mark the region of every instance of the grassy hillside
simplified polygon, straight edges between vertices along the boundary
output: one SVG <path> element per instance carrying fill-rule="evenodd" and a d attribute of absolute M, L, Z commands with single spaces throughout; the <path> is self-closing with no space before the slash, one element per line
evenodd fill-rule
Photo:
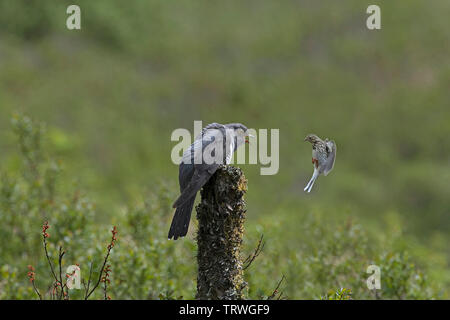
<path fill-rule="evenodd" d="M 177 195 L 177 168 L 170 160 L 172 130 L 181 127 L 193 130 L 193 120 L 224 123 L 239 121 L 252 128 L 280 128 L 280 170 L 276 176 L 259 176 L 259 165 L 241 165 L 248 179 L 248 251 L 263 231 L 268 242 L 257 267 L 248 276 L 251 297 L 268 294 L 275 284 L 266 280 L 287 275 L 285 294 L 292 298 L 319 298 L 330 289 L 353 288 L 355 298 L 372 297 L 364 287 L 365 269 L 372 261 L 382 265 L 388 279 L 381 279 L 388 288 L 391 271 L 395 290 L 382 292 L 386 298 L 423 297 L 448 298 L 450 290 L 450 211 L 450 110 L 450 29 L 447 15 L 450 5 L 447 1 L 378 1 L 382 11 L 382 30 L 369 32 L 365 25 L 367 1 L 197 1 L 135 1 L 126 5 L 119 1 L 7 1 L 0 2 L 0 170 L 19 185 L 33 184 L 30 176 L 19 182 L 26 168 L 10 118 L 16 113 L 24 113 L 47 124 L 43 142 L 46 154 L 57 160 L 62 170 L 56 188 L 61 197 L 80 190 L 94 202 L 89 222 L 107 236 L 109 225 L 117 224 L 133 235 L 131 217 L 159 216 L 149 221 L 133 248 L 120 248 L 124 260 L 135 249 L 137 259 L 129 268 L 141 267 L 157 293 L 133 292 L 128 285 L 117 286 L 116 298 L 157 297 L 160 291 L 174 290 L 174 295 L 193 296 L 195 273 L 194 225 L 187 240 L 168 244 L 163 242 L 171 217 L 170 204 Z M 304 135 L 313 132 L 334 139 L 339 147 L 335 169 L 327 178 L 320 177 L 310 196 L 302 191 L 311 174 L 310 145 L 303 142 Z M 0 253 L 0 267 L 18 272 L 42 258 L 42 253 L 24 253 L 24 246 L 12 243 Z M 82 29 L 76 32 L 65 29 L 66 7 L 76 2 L 82 9 Z M 43 218 L 37 213 L 29 216 L 29 225 L 18 227 L 40 249 L 38 237 Z M 16 227 L 25 221 L 11 218 L 19 209 L 3 201 L 0 218 Z M 408 278 L 420 273 L 427 279 L 420 285 Z M 0 288 L 0 296 L 15 297 L 13 291 Z M 141 252 L 145 246 L 153 246 L 153 255 Z M 396 267 L 407 273 L 406 277 L 395 276 Z M 123 279 L 138 277 L 132 272 L 123 275 Z M 80 254 L 90 241 L 82 240 Z M 152 197 L 159 204 L 144 205 Z M 166 259 L 162 266 L 153 259 Z M 27 199 L 27 190 L 18 187 Z"/>

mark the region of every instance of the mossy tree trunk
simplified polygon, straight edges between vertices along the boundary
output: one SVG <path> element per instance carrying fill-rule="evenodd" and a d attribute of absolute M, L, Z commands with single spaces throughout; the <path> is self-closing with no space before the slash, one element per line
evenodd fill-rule
<path fill-rule="evenodd" d="M 197 261 L 198 259 L 197 299 L 235 300 L 243 299 L 243 290 L 246 284 L 243 278 L 243 271 L 240 253 L 244 230 L 245 208 L 244 195 L 247 189 L 247 182 L 241 170 L 237 167 L 221 166 L 205 185 L 201 191 L 201 203 L 196 207 L 198 223 L 199 223 L 197 238 L 198 248 Z"/>

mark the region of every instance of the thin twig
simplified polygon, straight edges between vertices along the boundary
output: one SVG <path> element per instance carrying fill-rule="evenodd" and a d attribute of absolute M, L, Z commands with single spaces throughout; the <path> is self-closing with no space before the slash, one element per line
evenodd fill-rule
<path fill-rule="evenodd" d="M 278 290 L 281 284 L 285 278 L 285 277 L 283 274 L 282 277 L 280 281 L 278 283 L 272 294 L 268 297 L 268 300 L 270 300 L 274 299 L 278 292 Z M 281 297 L 281 293 L 278 298 L 278 301 Z"/>
<path fill-rule="evenodd" d="M 65 251 L 62 251 L 62 247 L 60 245 L 59 250 L 59 257 L 58 261 L 59 267 L 59 271 L 60 281 L 59 281 L 61 289 L 60 298 L 58 299 L 62 299 L 62 298 L 64 294 L 64 287 L 62 283 L 62 259 L 65 253 Z"/>
<path fill-rule="evenodd" d="M 34 280 L 31 281 L 33 286 L 34 290 L 39 297 L 40 300 L 42 300 L 42 297 L 35 284 Z"/>
<path fill-rule="evenodd" d="M 264 243 L 263 240 L 264 235 L 262 234 L 259 241 L 258 242 L 257 246 L 252 254 L 247 257 L 244 261 L 245 267 L 244 265 L 243 270 L 245 270 L 250 267 L 250 266 L 256 258 L 262 251 L 265 245 L 265 241 Z"/>
<path fill-rule="evenodd" d="M 55 280 L 55 283 L 51 286 L 53 286 L 53 288 L 50 292 L 53 301 L 54 296 L 55 284 L 56 284 L 60 283 L 62 288 L 62 284 L 61 282 L 58 278 L 56 274 L 47 249 L 47 243 L 46 239 L 50 236 L 47 232 L 47 230 L 51 227 L 48 225 L 48 221 L 45 221 L 43 227 L 42 232 L 44 248 L 46 258 L 50 266 L 51 272 Z M 61 252 L 61 247 L 60 250 Z"/>
<path fill-rule="evenodd" d="M 103 287 L 104 291 L 104 300 L 107 300 L 107 283 L 108 282 L 104 281 L 104 289 Z"/>
<path fill-rule="evenodd" d="M 48 262 L 50 266 L 53 277 L 55 278 L 56 282 L 58 282 L 58 279 L 55 272 L 52 264 L 48 253 L 47 246 L 46 237 L 44 236 L 43 238 L 45 254 Z"/>
<path fill-rule="evenodd" d="M 108 246 L 107 247 L 107 253 L 104 259 L 103 264 L 100 270 L 98 279 L 94 286 L 88 293 L 85 297 L 86 301 L 92 293 L 93 293 L 100 283 L 102 279 L 103 273 L 108 259 L 111 251 L 115 244 L 117 231 L 117 229 L 114 225 L 112 232 L 112 237 L 110 242 Z"/>
<path fill-rule="evenodd" d="M 90 265 L 90 269 L 88 281 L 87 286 L 85 284 L 85 299 L 87 299 L 88 292 L 89 292 L 90 285 L 92 278 L 93 267 L 93 263 L 91 261 Z"/>
<path fill-rule="evenodd" d="M 81 282 L 84 288 L 85 292 L 86 292 L 87 287 L 86 286 L 85 280 L 83 279 L 82 278 Z"/>
<path fill-rule="evenodd" d="M 277 298 L 277 300 L 281 300 L 283 297 L 283 293 L 284 293 L 282 290 Z"/>
<path fill-rule="evenodd" d="M 111 247 L 108 247 L 107 253 L 104 260 L 102 267 L 100 270 L 99 276 L 96 283 L 92 289 L 87 295 L 85 298 L 86 301 L 89 297 L 95 290 L 98 286 L 100 284 L 103 272 L 104 269 L 107 262 L 108 258 L 110 254 Z"/>

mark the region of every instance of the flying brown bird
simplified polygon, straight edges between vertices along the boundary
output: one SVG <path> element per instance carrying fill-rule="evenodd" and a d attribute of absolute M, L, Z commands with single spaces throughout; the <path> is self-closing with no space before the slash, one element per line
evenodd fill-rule
<path fill-rule="evenodd" d="M 330 141 L 327 137 L 325 140 L 320 139 L 316 134 L 310 134 L 305 137 L 304 141 L 309 141 L 312 145 L 312 162 L 314 166 L 314 171 L 312 177 L 304 189 L 304 191 L 310 192 L 313 186 L 315 181 L 321 173 L 327 176 L 329 172 L 333 169 L 336 156 L 336 145 L 334 141 Z"/>

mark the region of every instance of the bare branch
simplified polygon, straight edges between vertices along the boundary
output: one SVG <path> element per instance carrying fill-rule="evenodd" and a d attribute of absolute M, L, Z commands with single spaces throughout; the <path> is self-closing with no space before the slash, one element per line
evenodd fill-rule
<path fill-rule="evenodd" d="M 281 284 L 283 281 L 284 279 L 285 281 L 285 277 L 283 274 L 281 279 L 278 283 L 276 287 L 273 292 L 267 299 L 270 300 L 274 299 L 278 293 L 279 288 Z M 278 297 L 277 299 L 280 300 L 281 298 L 282 292 L 281 292 Z"/>
<path fill-rule="evenodd" d="M 87 300 L 92 293 L 93 293 L 100 283 L 102 279 L 103 273 L 108 259 L 112 248 L 114 247 L 116 239 L 117 230 L 115 226 L 114 225 L 112 232 L 112 236 L 111 241 L 107 248 L 107 253 L 104 259 L 104 261 L 99 273 L 99 277 L 98 277 L 97 281 L 94 286 L 85 297 L 85 300 Z"/>
<path fill-rule="evenodd" d="M 87 297 L 89 290 L 92 278 L 93 267 L 93 263 L 91 262 L 90 266 L 90 270 L 89 275 L 87 286 L 85 284 L 85 299 L 87 299 Z"/>
<path fill-rule="evenodd" d="M 89 292 L 85 298 L 86 301 L 89 297 L 95 290 L 97 288 L 101 281 L 104 269 L 110 254 L 111 247 L 108 247 L 107 253 L 105 257 L 104 261 L 99 273 L 99 276 L 96 283 L 93 288 Z"/>
<path fill-rule="evenodd" d="M 62 283 L 62 259 L 65 253 L 65 251 L 62 251 L 62 247 L 60 245 L 59 250 L 59 256 L 58 260 L 59 270 L 59 274 L 60 280 L 59 280 L 61 291 L 59 299 L 62 299 L 64 295 L 64 287 Z"/>
<path fill-rule="evenodd" d="M 34 280 L 31 281 L 33 286 L 34 290 L 38 296 L 41 301 L 42 299 L 42 297 L 35 284 Z"/>
<path fill-rule="evenodd" d="M 256 248 L 255 248 L 254 252 L 245 259 L 243 263 L 244 265 L 243 270 L 245 270 L 250 267 L 250 266 L 256 258 L 262 251 L 265 245 L 265 241 L 264 243 L 263 240 L 264 235 L 262 234 Z"/>
<path fill-rule="evenodd" d="M 43 238 L 44 245 L 44 249 L 46 257 L 51 269 L 52 274 L 55 279 L 56 282 L 58 282 L 58 279 L 55 272 L 49 256 L 47 248 L 47 243 L 45 235 Z"/>

